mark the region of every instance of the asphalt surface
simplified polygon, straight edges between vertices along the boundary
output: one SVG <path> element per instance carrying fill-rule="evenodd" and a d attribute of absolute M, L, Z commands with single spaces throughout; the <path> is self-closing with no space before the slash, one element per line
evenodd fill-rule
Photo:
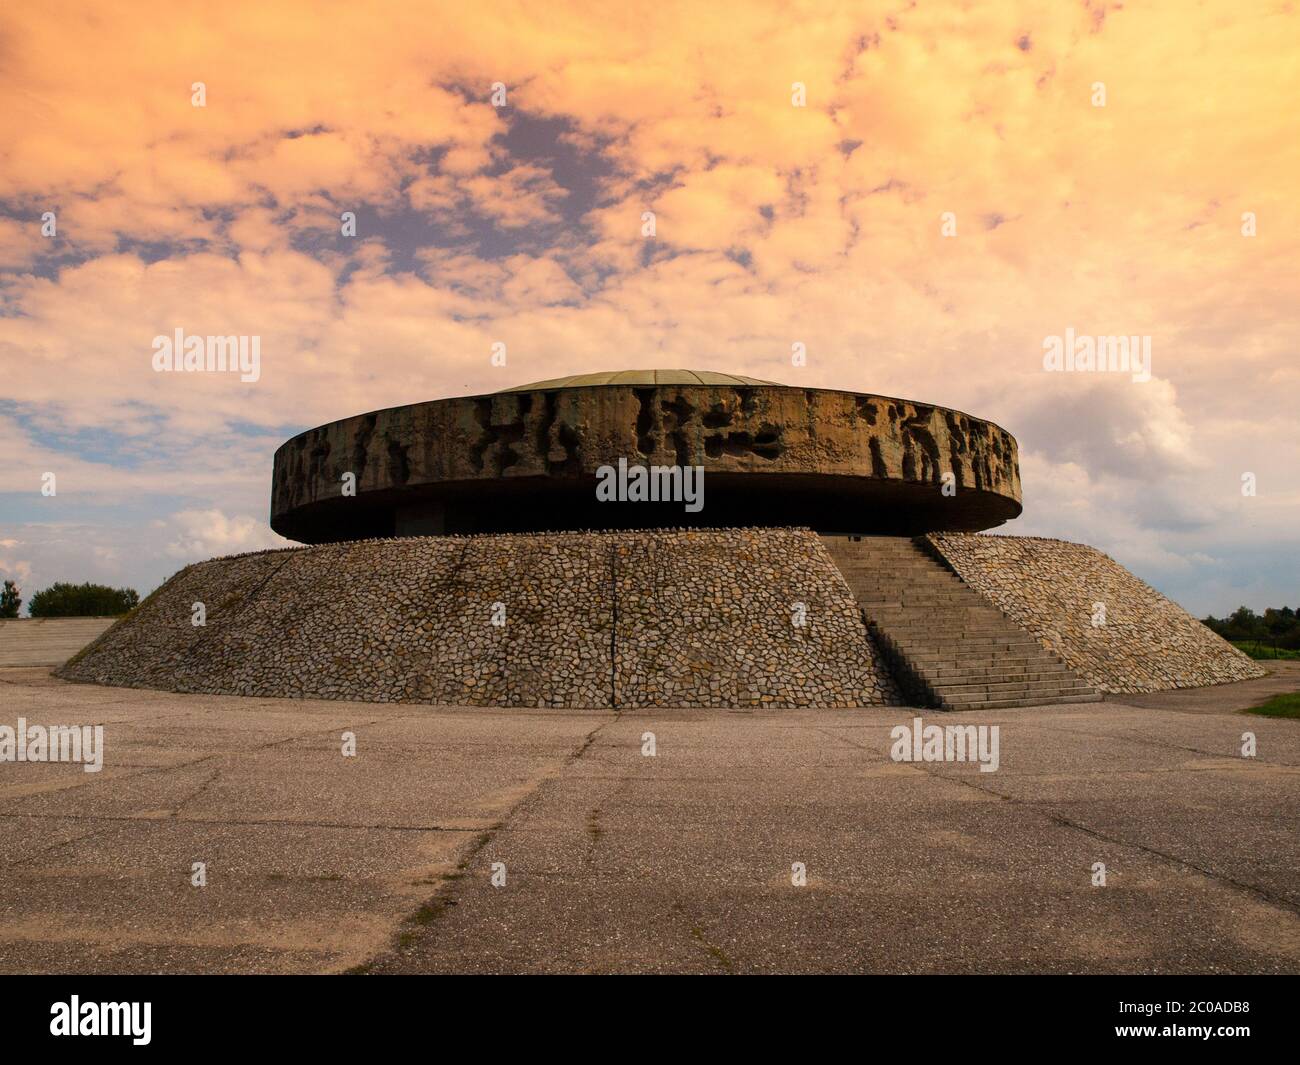
<path fill-rule="evenodd" d="M 496 710 L 199 696 L 65 684 L 36 669 L 0 669 L 0 724 L 104 724 L 104 770 L 86 774 L 80 765 L 0 763 L 0 972 L 1300 972 L 1300 722 L 1237 714 L 1275 691 L 1300 690 L 1300 667 L 1286 662 L 1265 681 L 1105 703 L 925 716 L 926 723 L 1000 726 L 999 770 L 984 774 L 973 764 L 892 762 L 890 729 L 913 718 L 911 710 L 623 711 Z M 341 755 L 343 732 L 356 733 L 356 757 Z M 1256 757 L 1240 755 L 1244 731 L 1256 735 Z M 192 886 L 194 862 L 206 863 L 207 886 Z M 655 734 L 656 756 L 642 754 L 644 733 Z M 1106 865 L 1106 886 L 1092 885 L 1097 862 Z M 806 867 L 806 884 L 792 884 L 794 863 Z"/>

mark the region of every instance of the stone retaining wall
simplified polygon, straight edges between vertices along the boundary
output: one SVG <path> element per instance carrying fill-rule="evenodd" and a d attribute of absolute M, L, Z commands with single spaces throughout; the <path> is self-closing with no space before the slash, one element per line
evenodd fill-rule
<path fill-rule="evenodd" d="M 935 533 L 926 539 L 967 583 L 998 605 L 1008 616 L 1055 651 L 1074 671 L 1104 692 L 1129 693 L 1218 684 L 1264 676 L 1265 670 L 1175 604 L 1103 553 L 1085 545 L 1057 540 L 1009 536 Z M 1104 606 L 1104 624 L 1093 625 L 1096 603 Z"/>
<path fill-rule="evenodd" d="M 805 530 L 751 529 L 402 538 L 279 550 L 205 561 L 181 570 L 122 621 L 58 672 L 65 679 L 186 692 L 504 706 L 602 707 L 675 706 L 853 706 L 894 702 L 897 696 L 865 630 L 851 593 L 817 536 Z M 190 624 L 196 601 L 207 609 L 204 627 Z M 792 623 L 796 603 L 806 603 L 806 625 Z M 504 626 L 492 625 L 493 611 L 504 611 Z"/>

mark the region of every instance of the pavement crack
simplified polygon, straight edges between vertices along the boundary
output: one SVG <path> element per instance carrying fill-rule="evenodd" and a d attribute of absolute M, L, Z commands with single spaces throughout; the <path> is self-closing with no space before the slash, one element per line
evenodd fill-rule
<path fill-rule="evenodd" d="M 169 817 L 174 819 L 186 805 L 202 796 L 220 778 L 222 770 L 218 767 L 189 795 L 177 802 L 170 810 Z"/>
<path fill-rule="evenodd" d="M 1150 856 L 1182 867 L 1216 882 L 1257 897 L 1271 904 L 1300 915 L 1300 904 L 1268 890 L 1235 879 L 1186 859 L 1147 845 L 1107 834 L 1058 814 L 1048 814 L 1048 819 L 1059 825 L 1070 828 L 1107 843 L 1132 848 Z"/>
<path fill-rule="evenodd" d="M 345 970 L 345 975 L 365 975 L 383 971 L 388 963 L 415 952 L 424 936 L 446 915 L 449 908 L 459 905 L 461 884 L 474 861 L 518 812 L 546 782 L 555 778 L 555 773 L 541 773 L 531 787 L 511 804 L 499 820 L 478 834 L 461 856 L 453 872 L 443 875 L 441 884 L 435 894 L 401 922 L 389 947 L 350 969 Z M 560 768 L 564 769 L 580 760 L 615 717 L 601 723 L 587 733 L 582 742 L 564 758 Z"/>
<path fill-rule="evenodd" d="M 722 948 L 710 940 L 696 918 L 688 912 L 682 900 L 678 897 L 672 904 L 673 911 L 682 917 L 688 926 L 690 935 L 694 943 L 719 965 L 726 974 L 735 975 L 737 971 L 734 962 Z"/>
<path fill-rule="evenodd" d="M 33 861 L 61 848 L 73 845 L 91 838 L 97 835 L 103 830 L 98 824 L 84 832 L 69 839 L 57 841 L 39 849 L 35 850 L 20 858 L 11 860 L 4 863 L 15 866 Z M 16 815 L 3 815 L 7 816 L 18 816 Z"/>
<path fill-rule="evenodd" d="M 1080 832 L 1092 838 L 1118 846 L 1130 848 L 1162 861 L 1181 867 L 1222 885 L 1249 894 L 1294 913 L 1300 914 L 1300 905 L 1286 897 L 1214 871 L 1187 859 L 1138 842 L 1107 834 L 1046 808 L 1044 804 L 1036 800 L 1019 798 L 963 777 L 939 772 L 930 768 L 928 763 L 903 763 L 936 779 L 955 783 L 1031 811 L 1051 823 Z M 1186 751 L 1214 756 L 1214 752 L 1205 752 L 1180 745 L 1152 741 L 1149 745 Z M 1034 726 L 1050 731 L 1065 731 L 1075 735 L 1112 736 L 1116 734 L 1094 734 L 1071 729 L 1052 729 L 1039 722 Z M 836 737 L 857 749 L 870 749 L 843 736 Z M 834 733 L 818 728 L 819 733 L 832 737 Z"/>
<path fill-rule="evenodd" d="M 1036 800 L 1020 798 L 977 783 L 972 780 L 931 770 L 926 763 L 906 763 L 932 777 L 961 785 L 1030 811 L 1051 823 L 1077 831 L 1090 837 L 1117 846 L 1126 847 L 1198 874 L 1212 881 L 1258 898 L 1293 913 L 1300 914 L 1300 904 L 1266 889 L 1240 881 L 1197 864 L 1189 860 L 1144 844 L 1105 833 L 1048 809 Z"/>
<path fill-rule="evenodd" d="M 1174 743 L 1146 734 L 1122 731 L 1112 732 L 1098 732 L 1048 724 L 1039 721 L 1023 723 L 1030 727 L 1050 732 L 1104 739 L 1122 740 L 1144 746 L 1168 750 L 1172 750 L 1219 758 L 1234 757 L 1229 752 L 1206 750 L 1199 747 Z M 1268 761 L 1267 764 L 1289 766 L 1296 763 Z M 1256 757 L 1255 761 L 1267 761 Z"/>

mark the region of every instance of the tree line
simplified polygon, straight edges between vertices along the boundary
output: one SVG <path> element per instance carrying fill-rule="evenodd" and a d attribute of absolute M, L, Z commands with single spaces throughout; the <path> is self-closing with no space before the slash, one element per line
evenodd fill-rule
<path fill-rule="evenodd" d="M 1257 614 L 1246 606 L 1240 606 L 1231 614 L 1223 618 L 1208 616 L 1201 621 L 1223 638 L 1233 641 L 1256 641 L 1265 642 L 1282 649 L 1295 650 L 1300 649 L 1300 612 L 1289 607 L 1268 608 L 1261 614 Z"/>
<path fill-rule="evenodd" d="M 135 589 L 110 587 L 91 583 L 73 584 L 65 582 L 58 582 L 32 595 L 28 611 L 32 617 L 117 616 L 128 612 L 138 605 L 139 597 Z M 0 595 L 0 618 L 18 618 L 22 601 L 21 590 L 13 580 L 5 580 Z"/>

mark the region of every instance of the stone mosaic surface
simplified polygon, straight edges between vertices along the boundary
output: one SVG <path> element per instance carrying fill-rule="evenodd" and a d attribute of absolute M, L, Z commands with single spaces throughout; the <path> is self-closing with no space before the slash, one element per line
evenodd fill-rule
<path fill-rule="evenodd" d="M 849 589 L 817 537 L 805 530 L 752 529 L 399 538 L 291 549 L 209 560 L 185 568 L 59 672 L 65 679 L 203 693 L 505 706 L 597 707 L 678 706 L 847 706 L 881 704 L 897 699 L 887 672 L 875 653 Z M 191 624 L 196 601 L 207 609 L 203 627 Z"/>
<path fill-rule="evenodd" d="M 965 581 L 999 606 L 1008 616 L 1051 648 L 1077 673 L 1105 692 L 1128 693 L 1210 685 L 1264 676 L 1265 670 L 1108 556 L 1089 546 L 1059 540 L 995 535 L 935 533 L 927 539 Z"/>

